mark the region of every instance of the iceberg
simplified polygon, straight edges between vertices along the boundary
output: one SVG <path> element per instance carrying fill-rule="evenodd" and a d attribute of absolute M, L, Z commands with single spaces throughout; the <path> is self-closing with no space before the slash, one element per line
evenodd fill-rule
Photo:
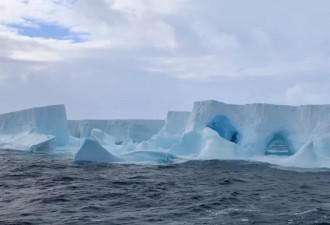
<path fill-rule="evenodd" d="M 215 132 L 209 129 L 206 129 L 202 132 L 205 133 L 201 136 L 205 138 L 204 144 L 198 156 L 199 159 L 211 160 L 212 159 L 228 160 L 231 159 L 239 159 L 239 155 L 237 153 L 237 146 L 235 143 L 227 141 L 227 140 L 221 137 Z M 218 147 L 221 146 L 221 148 Z"/>
<path fill-rule="evenodd" d="M 137 150 L 156 149 L 167 149 L 171 148 L 175 144 L 179 143 L 189 117 L 190 112 L 180 111 L 169 111 L 163 128 L 161 128 L 159 132 L 151 137 L 150 139 L 140 143 L 137 146 Z"/>
<path fill-rule="evenodd" d="M 132 150 L 129 152 L 126 148 L 132 143 L 131 139 L 127 139 L 122 147 L 115 145 L 114 138 L 99 129 L 92 129 L 90 136 L 85 139 L 75 156 L 74 161 L 77 162 L 85 162 L 102 163 L 123 162 L 146 163 L 144 162 L 161 163 L 167 163 L 177 158 L 173 155 L 169 153 L 165 152 L 151 151 L 138 151 Z"/>
<path fill-rule="evenodd" d="M 131 140 L 133 139 L 127 139 L 122 143 L 121 147 L 122 151 L 129 151 L 129 152 L 137 150 L 136 149 L 136 144 Z"/>
<path fill-rule="evenodd" d="M 181 156 L 187 156 L 194 157 L 198 159 L 232 159 L 237 158 L 237 145 L 234 143 L 228 141 L 220 136 L 219 136 L 217 132 L 208 128 L 206 128 L 201 131 L 192 131 L 187 133 L 183 135 L 180 142 L 172 147 L 169 152 Z"/>
<path fill-rule="evenodd" d="M 113 154 L 117 155 L 122 153 L 123 151 L 123 149 L 124 143 L 129 142 L 127 141 L 132 139 L 128 139 L 121 145 L 117 145 L 115 142 L 115 137 L 111 136 L 105 132 L 99 129 L 95 128 L 94 129 L 93 128 L 89 137 L 90 138 L 98 142 L 103 147 L 112 154 Z M 125 145 L 126 148 L 130 147 Z M 135 147 L 135 144 L 134 145 Z"/>
<path fill-rule="evenodd" d="M 299 167 L 305 167 L 307 164 L 308 166 L 309 167 L 316 167 L 318 163 L 318 161 L 315 154 L 313 150 L 314 146 L 313 142 L 310 142 L 303 146 L 294 156 L 290 157 L 287 158 L 283 160 L 282 165 L 292 166 Z"/>
<path fill-rule="evenodd" d="M 68 125 L 71 136 L 79 138 L 85 138 L 91 136 L 91 131 L 95 128 L 99 129 L 111 136 L 115 137 L 116 144 L 121 144 L 127 139 L 131 139 L 135 142 L 141 142 L 148 139 L 159 131 L 164 125 L 164 120 L 69 120 Z"/>
<path fill-rule="evenodd" d="M 104 163 L 121 162 L 122 160 L 112 154 L 103 147 L 102 146 L 98 141 L 91 138 L 86 138 L 76 154 L 74 160 L 76 162 L 87 162 Z"/>
<path fill-rule="evenodd" d="M 0 115 L 0 149 L 6 149 L 25 150 L 35 152 L 58 149 L 77 151 L 75 161 L 110 162 L 143 162 L 147 161 L 156 162 L 166 162 L 176 158 L 185 159 L 211 159 L 254 160 L 265 161 L 286 166 L 311 167 L 330 167 L 330 105 L 312 105 L 294 106 L 263 104 L 234 105 L 210 100 L 195 103 L 192 112 L 180 112 L 172 111 L 168 112 L 166 120 L 93 120 L 67 121 L 64 105 L 58 105 L 35 108 Z"/>
<path fill-rule="evenodd" d="M 232 105 L 211 100 L 209 101 L 196 102 L 190 115 L 183 134 L 180 143 L 170 149 L 170 152 L 180 154 L 194 154 L 201 158 L 221 158 L 224 156 L 228 159 L 251 159 L 257 156 L 264 156 L 277 150 L 273 147 L 279 147 L 278 151 L 282 154 L 286 151 L 289 159 L 302 161 L 304 157 L 314 161 L 322 160 L 330 156 L 330 105 L 315 105 L 293 106 L 262 104 Z M 210 132 L 206 129 L 213 129 L 218 135 L 216 142 L 214 134 L 210 136 Z M 299 163 L 300 166 L 308 166 L 313 164 L 307 163 Z M 212 150 L 206 149 L 212 142 Z M 281 160 L 278 162 L 285 162 Z"/>
<path fill-rule="evenodd" d="M 115 144 L 115 137 L 111 136 L 99 129 L 95 128 L 91 130 L 90 138 L 91 138 L 98 141 L 101 145 L 107 145 L 114 146 Z"/>
<path fill-rule="evenodd" d="M 205 126 L 217 116 L 221 115 L 228 118 L 227 124 L 219 124 L 220 128 L 229 133 L 233 132 L 233 126 L 241 136 L 238 141 L 237 139 L 240 154 L 249 155 L 264 154 L 267 148 L 268 144 L 278 138 L 282 138 L 290 151 L 294 154 L 301 148 L 312 140 L 319 138 L 326 134 L 330 134 L 330 105 L 317 105 L 295 106 L 290 106 L 263 104 L 233 105 L 212 101 L 195 102 L 194 108 L 190 116 L 189 121 L 185 129 L 185 133 L 192 131 L 199 131 L 205 129 Z M 228 140 L 227 135 L 222 137 Z M 228 123 L 232 124 L 229 127 Z"/>
<path fill-rule="evenodd" d="M 218 133 L 211 129 L 207 128 L 199 132 L 193 131 L 186 134 L 182 137 L 181 142 L 177 145 L 170 149 L 170 152 L 174 153 L 178 155 L 184 154 L 185 155 L 190 155 L 186 149 L 192 149 L 192 155 L 197 157 L 199 159 L 232 159 L 237 157 L 236 149 L 236 145 L 234 143 L 230 142 L 218 135 Z"/>
<path fill-rule="evenodd" d="M 132 156 L 137 152 L 154 151 L 169 153 L 177 157 L 188 159 L 221 159 L 244 160 L 255 160 L 275 162 L 280 165 L 306 167 L 324 166 L 330 167 L 330 118 L 330 105 L 316 105 L 294 106 L 262 104 L 233 105 L 210 100 L 195 103 L 192 112 L 169 112 L 163 128 L 149 139 L 137 144 L 127 141 L 123 147 L 123 151 L 129 151 Z"/>
<path fill-rule="evenodd" d="M 67 126 L 67 121 L 65 107 L 64 105 L 54 105 L 52 106 L 40 107 L 14 112 L 3 114 L 0 115 L 0 148 L 6 149 L 34 151 L 45 150 L 50 150 L 58 146 L 64 146 L 68 144 L 69 140 L 69 134 Z"/>
<path fill-rule="evenodd" d="M 113 154 L 104 147 L 96 140 L 92 138 L 86 138 L 76 154 L 74 160 L 76 162 L 87 162 L 100 163 L 127 162 L 148 162 L 163 163 L 167 163 L 178 158 L 173 155 L 169 153 L 164 152 L 144 151 L 136 151 L 128 153 L 120 154 L 122 155 L 117 156 Z"/>
<path fill-rule="evenodd" d="M 176 143 L 173 147 L 170 148 L 170 152 L 174 154 L 181 155 L 188 155 L 197 156 L 201 151 L 201 150 L 205 143 L 205 138 L 207 138 L 202 136 L 199 132 L 191 131 L 182 136 L 182 137 L 177 145 Z"/>
<path fill-rule="evenodd" d="M 55 149 L 56 145 L 56 139 L 54 137 L 50 137 L 50 138 L 42 142 L 40 142 L 36 144 L 32 145 L 29 147 L 29 151 L 34 152 L 45 152 Z"/>
<path fill-rule="evenodd" d="M 208 127 L 214 130 L 223 138 L 231 142 L 238 143 L 239 141 L 239 134 L 238 132 L 233 126 L 230 122 L 229 118 L 227 116 L 223 115 L 216 115 L 213 119 L 206 124 L 206 127 Z"/>
<path fill-rule="evenodd" d="M 35 133 L 23 132 L 22 133 L 7 135 L 1 135 L 0 138 L 0 149 L 13 150 L 31 151 L 34 152 L 50 150 L 53 150 L 56 146 L 56 140 L 54 136 Z"/>

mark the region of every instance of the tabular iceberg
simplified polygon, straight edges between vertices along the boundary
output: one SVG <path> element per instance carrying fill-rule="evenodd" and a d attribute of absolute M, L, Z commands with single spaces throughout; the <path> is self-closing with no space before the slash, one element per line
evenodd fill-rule
<path fill-rule="evenodd" d="M 274 162 L 285 166 L 316 167 L 321 166 L 330 167 L 330 105 L 285 106 L 281 105 L 259 104 L 235 105 L 212 101 L 195 102 L 192 112 L 169 112 L 164 126 L 157 134 L 153 135 L 150 139 L 137 144 L 127 140 L 122 147 L 121 157 L 131 161 L 139 161 L 139 159 L 151 159 L 155 156 L 159 157 L 156 152 L 165 153 L 187 159 L 247 159 Z M 163 158 L 168 156 L 162 154 Z"/>
<path fill-rule="evenodd" d="M 95 120 L 69 121 L 71 133 L 78 138 L 70 137 L 64 105 L 49 106 L 19 111 L 0 115 L 0 148 L 21 150 L 40 151 L 61 147 L 66 150 L 73 146 L 75 152 L 79 148 L 75 159 L 79 161 L 111 162 L 115 159 L 125 161 L 139 162 L 144 160 L 154 162 L 171 160 L 177 157 L 182 159 L 248 159 L 273 162 L 284 166 L 315 167 L 330 167 L 330 105 L 317 105 L 291 106 L 264 104 L 233 105 L 210 100 L 195 103 L 192 112 L 169 112 L 166 121 L 158 120 Z M 80 148 L 79 144 L 87 138 Z"/>
<path fill-rule="evenodd" d="M 256 156 L 264 156 L 269 149 L 275 145 L 281 145 L 281 147 L 287 149 L 287 155 L 286 159 L 294 158 L 304 154 L 297 154 L 301 151 L 306 151 L 306 145 L 315 156 L 315 160 L 323 160 L 330 157 L 330 105 L 317 105 L 291 106 L 263 104 L 232 105 L 214 101 L 204 101 L 200 102 L 196 102 L 187 122 L 184 133 L 179 144 L 173 147 L 171 152 L 177 152 L 177 149 L 186 149 L 187 143 L 195 148 L 190 148 L 193 153 L 206 158 L 213 158 L 250 159 Z M 209 131 L 205 131 L 212 128 L 223 140 L 221 141 L 213 142 L 213 151 L 205 150 L 207 141 L 210 140 Z M 214 134 L 210 137 L 215 138 Z M 190 138 L 192 134 L 194 137 Z"/>
<path fill-rule="evenodd" d="M 64 146 L 68 144 L 69 140 L 69 134 L 67 126 L 67 121 L 65 107 L 64 105 L 54 105 L 52 106 L 48 106 L 24 110 L 0 115 L 0 148 L 4 149 L 27 150 L 35 151 L 42 150 L 51 149 L 57 146 Z"/>
<path fill-rule="evenodd" d="M 105 132 L 111 136 L 115 136 L 116 143 L 121 143 L 130 138 L 135 142 L 140 142 L 148 139 L 159 131 L 164 125 L 164 120 L 69 120 L 68 122 L 69 130 L 72 136 L 80 138 L 84 138 L 90 136 L 92 129 L 96 128 L 101 130 Z"/>

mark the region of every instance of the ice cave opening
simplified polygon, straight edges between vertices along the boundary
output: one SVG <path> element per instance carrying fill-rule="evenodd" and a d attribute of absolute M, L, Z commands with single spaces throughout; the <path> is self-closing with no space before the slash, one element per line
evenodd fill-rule
<path fill-rule="evenodd" d="M 223 115 L 217 115 L 210 121 L 206 124 L 206 127 L 208 127 L 214 130 L 223 138 L 229 141 L 234 143 L 238 143 L 240 141 L 241 137 L 239 133 L 234 127 L 227 116 Z"/>
<path fill-rule="evenodd" d="M 291 146 L 290 140 L 287 138 L 287 134 L 285 132 L 279 131 L 281 132 L 276 132 L 268 143 L 266 148 L 265 155 L 271 155 L 286 156 L 293 155 L 293 153 L 290 146 Z"/>

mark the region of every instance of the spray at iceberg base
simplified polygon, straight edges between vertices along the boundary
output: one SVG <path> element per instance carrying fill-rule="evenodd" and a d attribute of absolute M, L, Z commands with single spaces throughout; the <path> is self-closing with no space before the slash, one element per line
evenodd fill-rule
<path fill-rule="evenodd" d="M 129 123 L 124 121 L 115 122 L 103 121 L 98 121 L 97 127 L 92 128 L 92 122 L 87 123 L 89 136 L 83 137 L 71 137 L 75 134 L 68 132 L 77 130 L 68 128 L 64 105 L 51 106 L 0 115 L 0 148 L 20 150 L 38 151 L 68 149 L 75 154 L 74 161 L 79 162 L 111 163 L 124 162 L 143 163 L 147 162 L 158 163 L 180 162 L 184 160 L 208 160 L 212 159 L 229 160 L 250 160 L 268 162 L 289 167 L 303 167 L 307 168 L 324 167 L 330 168 L 330 105 L 287 106 L 264 104 L 232 105 L 214 101 L 195 102 L 192 112 L 169 112 L 165 122 L 148 120 L 141 122 L 132 129 L 128 125 L 126 129 L 120 125 Z M 118 136 L 112 136 L 99 127 L 109 130 L 114 134 L 120 129 L 121 138 L 125 138 L 118 144 Z M 82 131 L 85 123 L 76 121 Z M 163 123 L 163 127 L 158 126 Z"/>

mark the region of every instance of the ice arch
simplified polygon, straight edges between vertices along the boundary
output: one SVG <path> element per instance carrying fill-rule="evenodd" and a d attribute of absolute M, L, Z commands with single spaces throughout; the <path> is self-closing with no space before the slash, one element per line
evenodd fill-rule
<path fill-rule="evenodd" d="M 292 144 L 288 137 L 288 133 L 284 131 L 278 131 L 269 136 L 271 137 L 269 138 L 268 139 L 268 140 L 266 148 L 265 155 L 293 155 L 294 153 L 292 146 Z"/>
<path fill-rule="evenodd" d="M 241 137 L 239 133 L 234 127 L 231 123 L 228 117 L 224 115 L 217 115 L 210 121 L 206 124 L 206 127 L 208 127 L 214 130 L 223 138 L 229 141 L 234 143 L 238 143 L 240 141 Z"/>

